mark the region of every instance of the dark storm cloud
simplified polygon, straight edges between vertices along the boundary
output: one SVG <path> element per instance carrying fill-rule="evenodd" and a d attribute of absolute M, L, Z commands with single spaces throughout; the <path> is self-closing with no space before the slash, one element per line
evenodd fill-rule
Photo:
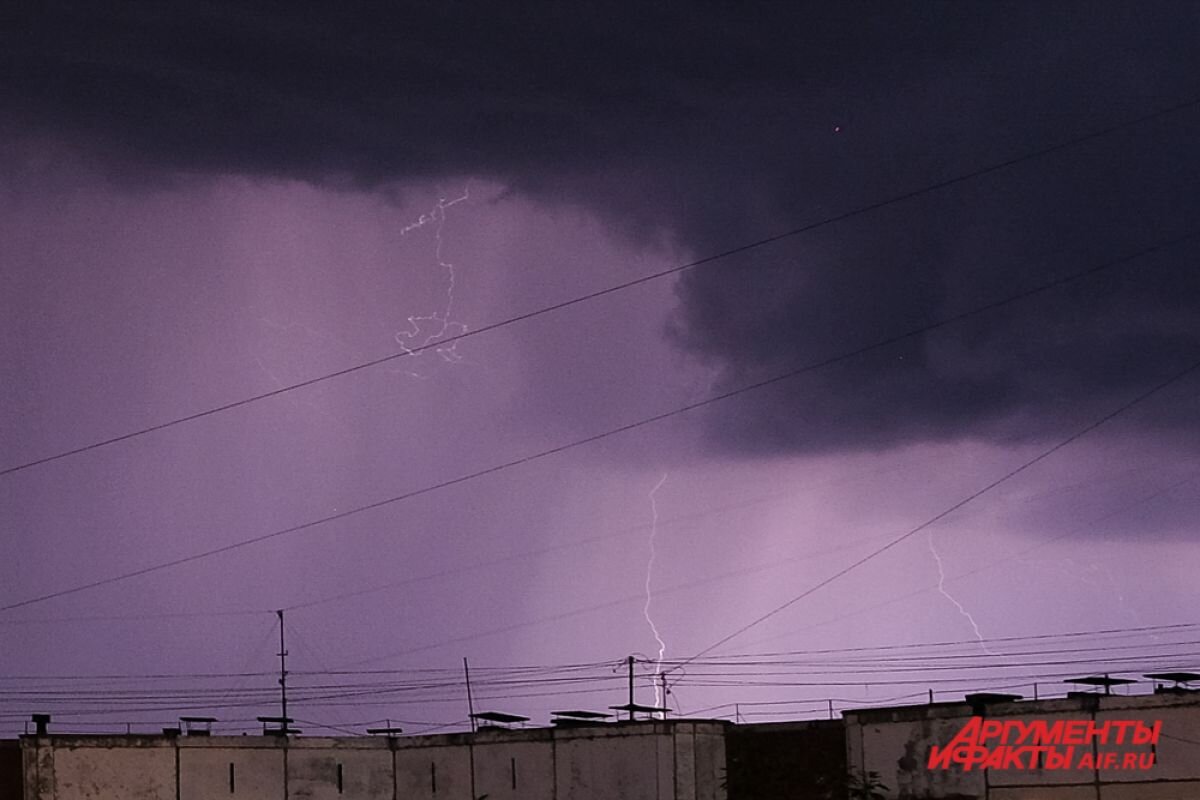
<path fill-rule="evenodd" d="M 680 146 L 679 136 L 712 141 L 711 124 L 726 103 L 749 93 L 791 98 L 798 89 L 825 93 L 859 73 L 878 79 L 941 52 L 968 51 L 986 32 L 991 20 L 972 18 L 945 4 L 880 15 L 869 5 L 843 5 L 830 12 L 788 4 L 752 9 L 739 4 L 695 4 L 671 11 L 642 4 L 494 4 L 453 2 L 391 5 L 343 3 L 125 3 L 114 6 L 53 2 L 9 12 L 2 58 L 7 111 L 29 122 L 92 139 L 97 147 L 141 159 L 196 169 L 246 170 L 317 177 L 338 174 L 366 181 L 457 172 L 503 174 L 603 171 L 611 161 L 638 161 Z"/>
<path fill-rule="evenodd" d="M 1195 5 L 1046 4 L 689 4 L 685 6 L 434 3 L 372 11 L 352 4 L 47 4 L 9 13 L 0 49 L 0 103 L 10 125 L 66 138 L 119 166 L 288 176 L 372 186 L 396 179 L 471 174 L 491 177 L 546 201 L 584 204 L 633 235 L 664 234 L 701 256 L 1199 95 Z M 1186 231 L 1199 218 L 1197 141 L 1200 113 L 1185 112 L 923 199 L 909 202 L 684 276 L 674 336 L 682 346 L 713 365 L 729 386 L 843 352 Z M 875 447 L 913 440 L 981 436 L 1008 439 L 1105 407 L 1172 372 L 1200 351 L 1200 280 L 1194 276 L 1194 246 L 738 401 L 713 427 L 723 445 L 753 451 Z M 1176 404 L 1153 417 L 1173 428 L 1193 417 Z"/>
<path fill-rule="evenodd" d="M 1180 236 L 1200 232 L 1200 162 L 1193 146 L 1200 132 L 1200 113 L 1193 109 L 1159 121 L 732 259 L 718 269 L 697 270 L 683 279 L 677 336 L 682 343 L 721 370 L 723 386 L 736 386 L 856 349 Z M 1062 431 L 1104 413 L 1200 358 L 1200 275 L 1194 267 L 1199 250 L 1195 239 L 1086 280 L 820 371 L 741 400 L 736 414 L 723 413 L 717 436 L 728 445 L 762 452 L 885 446 L 909 441 L 980 437 L 1006 441 Z M 1112 64 L 1076 82 L 1039 85 L 1031 68 L 1025 93 L 971 98 L 972 82 L 950 75 L 930 79 L 925 98 L 879 100 L 902 130 L 891 181 L 885 164 L 852 164 L 826 145 L 829 161 L 771 173 L 765 164 L 757 190 L 765 199 L 764 230 L 780 230 L 953 174 L 1102 125 L 1099 108 L 1120 109 L 1115 118 L 1187 94 L 1179 75 L 1197 75 L 1195 59 L 1168 59 L 1160 76 L 1121 89 Z M 1180 395 L 1157 401 L 1138 423 L 1165 429 L 1195 428 L 1195 381 Z M 719 215 L 689 219 L 684 239 L 712 252 L 735 243 Z M 842 199 L 817 210 L 808 203 L 811 196 Z M 1008 120 L 995 128 L 977 123 L 991 115 Z M 1011 134 L 1012 125 L 1032 134 L 1025 142 Z M 875 141 L 855 151 L 892 147 Z"/>

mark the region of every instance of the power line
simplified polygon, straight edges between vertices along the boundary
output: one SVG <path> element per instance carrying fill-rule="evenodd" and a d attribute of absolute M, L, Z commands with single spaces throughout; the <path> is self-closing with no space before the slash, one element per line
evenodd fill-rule
<path fill-rule="evenodd" d="M 870 674 L 835 668 L 814 672 L 803 669 L 765 671 L 759 664 L 693 664 L 693 668 L 718 666 L 721 671 L 703 670 L 682 677 L 673 683 L 703 691 L 854 687 L 938 687 L 939 692 L 961 693 L 966 687 L 983 685 L 995 691 L 1001 683 L 1013 688 L 1043 681 L 1060 681 L 1080 674 L 1078 669 L 1100 664 L 1105 672 L 1121 673 L 1183 668 L 1178 660 L 1194 661 L 1200 654 L 1192 650 L 1168 653 L 1145 653 L 1106 659 L 1106 653 L 1098 652 L 1095 658 L 1072 658 L 1049 661 L 1028 659 L 961 669 L 962 674 L 938 676 L 939 667 L 930 667 L 926 676 L 915 675 L 912 667 L 899 667 Z M 69 726 L 98 727 L 115 724 L 114 719 L 203 709 L 207 711 L 264 708 L 273 703 L 275 690 L 267 685 L 230 693 L 229 687 L 200 688 L 184 685 L 154 689 L 139 687 L 64 691 L 52 688 L 0 691 L 0 723 L 27 718 L 26 710 L 51 711 Z M 391 708 L 462 703 L 457 669 L 411 668 L 387 673 L 408 673 L 413 679 L 295 683 L 295 700 L 309 709 L 308 715 L 331 714 L 335 709 L 369 707 L 381 714 Z M 510 701 L 612 694 L 624 678 L 610 672 L 611 660 L 554 665 L 548 664 L 479 668 L 490 677 L 481 678 L 484 699 Z M 843 707 L 886 704 L 923 695 L 924 691 L 887 699 L 836 697 L 728 703 L 695 712 L 741 705 L 758 708 L 835 704 Z M 1008 640 L 1060 639 L 1066 642 L 1079 637 L 1136 633 L 1142 635 L 1195 626 L 1190 623 L 1004 638 Z M 366 723 L 344 721 L 341 726 L 315 722 L 309 724 L 347 731 Z M 957 642 L 933 642 L 914 646 L 937 649 Z M 795 712 L 757 712 L 757 716 L 795 716 Z M 152 726 L 151 721 L 144 718 L 120 725 Z M 226 730 L 245 720 L 229 719 L 219 723 Z M 1068 667 L 1071 671 L 1048 670 L 1044 667 Z M 1036 659 L 1049 651 L 1027 653 Z M 1179 648 L 1193 642 L 1178 642 L 1171 645 Z M 401 711 L 391 716 L 396 719 L 409 714 Z M 895 646 L 880 646 L 879 650 L 899 649 Z M 850 652 L 867 648 L 839 648 Z M 195 673 L 178 676 L 191 680 Z M 102 718 L 109 722 L 85 721 Z"/>
<path fill-rule="evenodd" d="M 596 604 L 483 631 L 459 636 L 451 639 L 428 643 L 403 650 L 354 662 L 354 664 L 365 664 L 485 638 L 575 617 L 644 600 L 644 593 L 616 598 Z M 863 537 L 836 547 L 787 559 L 777 559 L 767 564 L 726 571 L 656 590 L 656 596 L 663 596 L 685 591 L 743 575 L 763 571 L 810 558 L 815 558 L 854 548 L 891 535 L 887 533 Z M 1071 530 L 1039 544 L 954 577 L 950 581 L 957 581 L 974 574 L 997 568 L 1023 555 L 1069 535 Z M 823 625 L 870 610 L 889 605 L 935 589 L 936 585 L 926 587 L 819 624 Z M 1195 479 L 1193 476 L 1144 497 L 1138 503 L 1155 498 L 1174 487 Z M 1013 637 L 984 640 L 988 642 L 1016 641 L 1027 638 L 1054 638 L 1050 635 L 1039 637 Z M 1108 512 L 1092 522 L 1109 518 L 1127 510 L 1129 505 L 1119 509 Z M 1168 629 L 1179 626 L 1152 626 L 1146 630 Z M 962 643 L 978 646 L 980 640 L 972 639 Z M 1110 629 L 1115 632 L 1139 629 Z M 852 648 L 852 650 L 869 650 L 875 648 Z"/>
<path fill-rule="evenodd" d="M 90 615 L 70 617 L 16 619 L 0 620 L 0 625 L 41 625 L 73 623 L 85 623 L 107 621 L 143 621 L 163 619 L 194 618 L 245 616 L 260 616 L 274 613 L 273 611 L 244 609 L 242 610 L 221 610 L 186 612 L 169 612 L 145 614 L 118 615 Z"/>
<path fill-rule="evenodd" d="M 696 666 L 749 666 L 786 663 L 775 659 L 834 656 L 875 661 L 886 661 L 925 658 L 931 660 L 964 657 L 985 658 L 984 654 L 945 653 L 946 648 L 978 645 L 979 639 L 967 639 L 887 645 L 862 646 L 767 652 L 731 653 L 708 659 L 692 659 Z M 1110 645 L 1111 638 L 1154 637 L 1170 633 L 1195 637 L 1199 622 L 1110 628 L 1019 636 L 987 637 L 982 641 L 994 645 L 1007 643 L 1028 646 L 1038 643 L 1074 645 L 1081 639 L 1100 639 L 1092 645 L 1110 650 L 1200 644 L 1193 640 L 1121 645 Z M 268 678 L 278 675 L 274 670 L 259 671 L 153 673 L 0 675 L 0 684 L 6 681 L 53 683 L 57 682 L 104 681 L 144 682 L 150 680 L 198 680 Z M 479 665 L 472 668 L 480 685 L 523 676 L 535 681 L 550 676 L 609 669 L 618 661 L 612 659 L 601 661 L 497 666 Z M 341 676 L 398 676 L 423 677 L 426 681 L 443 676 L 445 685 L 460 685 L 462 671 L 456 667 L 411 667 L 355 670 L 343 669 L 295 670 L 289 673 L 298 679 Z M 1089 648 L 1071 646 L 1058 648 L 1000 653 L 1003 657 L 1083 652 Z M 914 651 L 924 652 L 924 656 L 890 655 L 897 652 L 910 653 Z M 277 632 L 273 626 L 266 630 L 265 642 Z M 668 659 L 662 663 L 669 666 L 682 661 Z"/>
<path fill-rule="evenodd" d="M 1025 670 L 1035 667 L 1073 667 L 1072 675 L 1080 674 L 1080 668 L 1098 665 L 1105 672 L 1128 672 L 1133 670 L 1120 665 L 1142 665 L 1146 663 L 1194 663 L 1200 654 L 1195 650 L 1167 653 L 1151 653 L 1113 658 L 1106 652 L 1097 653 L 1094 657 L 1045 660 L 1015 660 L 1011 662 L 974 665 L 930 665 L 886 667 L 879 669 L 849 669 L 833 664 L 818 668 L 767 670 L 755 665 L 734 665 L 734 669 L 698 671 L 671 685 L 733 685 L 752 680 L 768 685 L 770 678 L 794 678 L 835 674 L 840 678 L 851 676 L 898 676 L 924 673 L 933 674 L 955 671 L 959 678 L 938 678 L 939 681 L 973 681 L 981 679 L 976 673 L 984 671 L 994 676 L 1016 669 Z M 143 688 L 117 689 L 63 689 L 39 687 L 0 690 L 0 706 L 33 702 L 117 705 L 121 704 L 153 702 L 168 704 L 190 701 L 222 704 L 226 701 L 254 700 L 268 705 L 274 699 L 275 689 L 267 685 L 234 691 L 229 687 L 198 687 L 181 685 L 151 690 Z M 321 697 L 358 697 L 387 694 L 425 695 L 429 692 L 448 693 L 460 697 L 461 681 L 446 680 L 434 682 L 357 681 L 310 684 L 298 684 L 294 687 L 296 703 L 307 703 Z M 516 680 L 480 682 L 480 688 L 501 691 L 596 684 L 619 685 L 623 679 L 621 675 L 592 673 L 574 676 L 532 677 Z M 847 685 L 877 682 L 873 678 L 856 678 Z"/>
<path fill-rule="evenodd" d="M 953 177 L 904 192 L 714 254 L 517 315 L 421 346 L 411 348 L 251 396 L 172 419 L 119 435 L 0 470 L 0 477 L 235 409 L 293 391 L 364 370 L 398 359 L 447 345 L 587 302 L 753 250 L 824 227 L 929 194 L 1134 127 L 1199 106 L 1200 97 L 1189 100 L 1013 157 Z"/>
<path fill-rule="evenodd" d="M 1115 635 L 1134 633 L 1148 633 L 1153 636 L 1160 632 L 1185 629 L 1189 630 L 1200 627 L 1200 623 L 1176 623 L 1160 625 L 1101 629 L 1097 630 L 1022 636 L 998 637 L 986 637 L 981 641 L 991 644 L 1006 642 L 1024 642 L 1037 640 Z M 724 654 L 721 658 L 758 657 L 778 655 L 803 655 L 885 651 L 965 645 L 976 645 L 982 640 L 974 638 L 970 639 L 923 643 L 914 643 L 894 645 L 786 651 L 772 653 Z"/>
<path fill-rule="evenodd" d="M 1153 668 L 1194 669 L 1200 653 L 1194 652 L 1151 654 L 1113 659 L 1069 659 L 1053 661 L 1028 661 L 964 668 L 947 677 L 943 674 L 951 668 L 848 671 L 843 669 L 768 671 L 750 668 L 723 672 L 699 672 L 671 685 L 688 687 L 826 685 L 825 677 L 834 677 L 845 686 L 879 685 L 894 682 L 937 683 L 947 684 L 1052 677 L 1072 677 L 1085 673 L 1139 673 Z M 82 714 L 131 713 L 130 706 L 152 706 L 160 710 L 180 707 L 239 708 L 274 705 L 276 689 L 266 686 L 231 693 L 227 687 L 204 689 L 184 685 L 161 691 L 139 691 L 113 692 L 100 690 L 68 692 L 45 689 L 0 692 L 0 719 L 21 713 L 16 709 L 42 705 L 65 714 L 67 707 Z M 380 703 L 415 704 L 461 700 L 461 683 L 448 682 L 426 685 L 413 685 L 382 682 L 347 682 L 297 687 L 295 702 L 307 708 L 340 705 L 332 700 L 358 701 L 364 698 L 378 698 Z M 521 696 L 555 696 L 576 693 L 577 686 L 588 692 L 620 691 L 624 680 L 622 676 L 591 674 L 568 680 L 551 681 L 532 679 L 522 681 L 483 685 L 487 699 L 503 699 Z M 1069 671 L 1029 672 L 1033 667 L 1066 667 Z M 523 690 L 536 690 L 540 693 L 529 695 Z M 653 675 L 642 675 L 642 679 L 653 680 Z"/>
<path fill-rule="evenodd" d="M 934 524 L 1045 459 L 1166 388 L 1181 380 L 1200 368 L 1200 362 L 1195 362 L 1186 368 L 1064 439 L 997 479 L 855 562 L 749 623 L 731 633 L 682 662 L 675 669 L 687 664 L 767 620 L 889 550 L 921 531 Z"/>
<path fill-rule="evenodd" d="M 785 663 L 747 665 L 757 668 L 756 676 L 822 675 L 834 670 L 840 675 L 860 675 L 955 671 L 964 673 L 982 670 L 1021 669 L 1032 666 L 1055 666 L 1101 664 L 1112 664 L 1114 659 L 1109 650 L 1090 657 L 1065 659 L 1004 661 L 1008 656 L 1003 654 L 992 657 L 986 663 L 974 664 L 941 664 L 924 662 L 910 665 L 885 663 L 879 666 L 864 666 L 866 661 L 848 665 L 836 663 L 791 664 Z M 693 672 L 689 680 L 737 676 L 743 672 L 728 670 L 743 665 L 730 665 L 725 667 L 709 664 L 710 670 Z M 1144 653 L 1141 658 L 1193 660 L 1200 655 L 1196 650 L 1186 652 Z M 783 667 L 795 667 L 791 669 L 771 670 L 761 669 L 768 666 Z M 724 672 L 710 667 L 721 667 Z M 688 666 L 697 666 L 695 661 Z"/>
<path fill-rule="evenodd" d="M 992 667 L 989 675 L 911 678 L 894 677 L 846 680 L 841 672 L 832 680 L 783 680 L 779 678 L 809 674 L 804 672 L 778 673 L 744 670 L 739 673 L 696 674 L 683 683 L 692 688 L 742 688 L 917 685 L 960 686 L 966 684 L 1009 682 L 1020 678 L 1022 683 L 1078 676 L 1078 671 L 1030 671 L 1018 676 L 1006 671 L 1046 665 L 1082 665 L 1098 663 L 1093 660 L 1067 660 L 1059 662 L 1028 661 Z M 271 703 L 273 690 L 266 688 L 218 703 L 210 692 L 181 689 L 162 693 L 65 695 L 53 692 L 25 693 L 32 699 L 1 700 L 6 706 L 14 703 L 51 705 L 56 714 L 80 717 L 125 714 L 160 713 L 166 709 L 221 708 L 251 708 Z M 297 687 L 299 701 L 316 707 L 386 706 L 461 702 L 461 694 L 453 682 L 411 686 L 372 682 Z M 571 682 L 590 684 L 595 688 L 545 690 L 549 683 L 535 678 L 493 686 L 484 699 L 495 700 L 527 699 L 612 692 L 623 681 L 620 675 L 592 674 Z M 1140 656 L 1103 662 L 1109 672 L 1138 672 L 1173 664 L 1163 659 L 1182 657 L 1195 660 L 1197 653 Z M 746 705 L 780 705 L 812 701 L 802 698 L 791 701 L 750 702 Z M 877 701 L 836 698 L 839 703 L 868 703 Z M 13 716 L 16 711 L 0 714 L 0 720 Z M 401 699 L 396 694 L 416 695 Z"/>
<path fill-rule="evenodd" d="M 977 653 L 945 653 L 898 657 L 866 656 L 826 660 L 793 658 L 756 660 L 738 659 L 699 660 L 690 662 L 690 666 L 711 669 L 735 669 L 755 667 L 801 667 L 835 669 L 842 671 L 852 671 L 858 667 L 869 666 L 873 672 L 880 667 L 890 671 L 957 668 L 964 669 L 976 669 L 1002 666 L 1000 660 L 1031 656 L 1057 656 L 1071 654 L 1096 654 L 1096 646 L 1086 647 L 1023 651 L 998 652 L 993 654 Z M 1102 656 L 1106 656 L 1119 650 L 1134 650 L 1149 656 L 1151 650 L 1200 645 L 1200 640 L 1153 643 L 1141 642 L 1123 645 L 1104 644 Z M 1101 656 L 1079 659 L 1080 663 L 1087 661 L 1104 660 Z M 719 673 L 710 671 L 694 673 L 698 675 L 711 675 Z M 671 665 L 672 661 L 663 661 L 663 665 Z"/>
<path fill-rule="evenodd" d="M 317 598 L 284 607 L 286 611 L 298 610 L 357 597 L 368 594 L 473 571 L 502 564 L 634 535 L 650 528 L 650 524 L 641 524 L 552 545 L 518 552 L 496 558 L 379 584 Z M 795 490 L 757 495 L 748 499 L 709 508 L 660 520 L 658 524 L 660 528 L 666 528 L 690 521 L 705 519 L 728 511 L 742 509 L 780 499 L 792 499 L 795 495 Z M 878 468 L 868 474 L 879 473 Z"/>
<path fill-rule="evenodd" d="M 823 621 L 792 632 L 792 634 L 821 627 L 872 611 L 878 610 L 926 593 L 936 590 L 936 583 L 925 587 L 827 619 Z M 1032 546 L 949 578 L 948 583 L 958 582 L 968 577 L 992 570 L 1062 539 L 1075 533 L 1075 528 L 1042 541 Z M 1158 497 L 1181 485 L 1195 480 L 1197 476 L 1193 475 L 1143 497 L 1131 503 L 1106 513 L 1088 523 L 1094 524 L 1126 512 L 1131 508 Z M 1004 641 L 1004 639 L 984 639 L 983 642 Z M 759 641 L 767 641 L 780 638 L 780 636 L 773 636 Z M 981 640 L 974 639 L 969 642 L 977 646 Z M 1152 630 L 1156 626 L 1152 626 L 1146 630 Z M 1193 625 L 1188 623 L 1183 626 Z"/>
<path fill-rule="evenodd" d="M 650 525 L 638 525 L 561 544 L 521 552 L 461 567 L 457 567 L 285 606 L 286 611 L 302 609 L 479 569 L 497 564 L 622 537 L 647 529 Z M 274 620 L 276 611 L 247 609 L 147 614 L 15 619 L 0 619 L 0 625 L 68 624 L 101 621 L 131 621 L 218 616 L 253 616 L 268 615 Z M 689 590 L 707 584 L 843 551 L 888 536 L 883 534 L 863 537 L 833 548 L 712 575 L 705 578 L 661 589 L 655 594 L 664 595 Z M 659 525 L 674 525 L 682 522 L 791 496 L 791 492 L 777 492 L 757 496 L 749 499 L 667 519 Z M 1015 559 L 1072 535 L 1074 528 L 1026 549 L 948 579 L 951 583 L 999 567 Z M 518 624 L 517 629 L 553 621 L 644 599 L 638 594 Z M 1087 522 L 1088 526 L 1126 512 L 1132 507 L 1156 498 L 1199 477 L 1197 473 Z M 818 624 L 824 625 L 912 598 L 937 587 L 928 586 Z M 473 640 L 505 631 L 487 631 L 449 641 L 424 645 L 419 650 L 433 649 L 466 640 Z M 1167 625 L 1136 629 L 1110 629 L 1114 632 L 1169 629 L 1181 626 Z M 987 643 L 1031 638 L 1055 638 L 1056 634 L 1040 637 L 1014 637 L 981 640 Z M 764 656 L 810 652 L 842 652 L 838 650 L 822 651 L 789 651 L 760 654 Z M 970 639 L 955 643 L 978 646 L 980 639 Z M 849 650 L 875 650 L 879 648 L 867 647 Z M 926 645 L 897 645 L 903 648 Z M 728 655 L 724 658 L 737 658 L 741 656 Z M 392 670 L 375 670 L 384 673 Z"/>
<path fill-rule="evenodd" d="M 592 605 L 482 631 L 372 657 L 353 662 L 347 666 L 368 664 L 437 649 L 451 645 L 499 635 L 587 614 L 636 602 L 643 602 L 645 595 L 641 593 L 616 598 Z M 883 537 L 879 535 L 872 535 L 820 552 L 776 560 L 763 564 L 719 573 L 683 583 L 675 584 L 655 591 L 655 596 L 660 597 L 691 590 L 717 582 L 772 569 L 854 548 Z"/>
<path fill-rule="evenodd" d="M 650 524 L 643 524 L 538 548 L 521 551 L 500 557 L 352 590 L 284 606 L 284 611 L 298 610 L 474 571 L 502 564 L 631 536 L 648 529 Z M 274 620 L 277 611 L 265 609 L 221 609 L 208 611 L 168 612 L 137 614 L 90 615 L 44 618 L 0 619 L 0 625 L 43 625 L 114 621 L 142 621 L 162 619 L 234 616 L 269 616 Z M 659 522 L 659 527 L 669 527 L 731 511 L 794 497 L 794 490 L 761 494 L 750 498 L 664 519 Z M 880 469 L 872 469 L 867 474 L 879 473 Z M 865 542 L 877 537 L 867 537 L 859 542 Z M 888 471 L 900 468 L 892 467 Z"/>
<path fill-rule="evenodd" d="M 635 430 L 815 371 L 997 309 L 1116 267 L 1126 265 L 1200 236 L 1199 231 L 1166 240 L 1078 272 L 1046 282 L 1008 296 L 836 355 L 651 416 L 559 445 L 397 495 L 303 523 L 117 575 L 0 606 L 0 613 L 157 572 L 237 550 L 266 541 L 300 532 L 491 475 Z"/>
<path fill-rule="evenodd" d="M 877 661 L 907 660 L 909 656 L 885 656 L 886 651 L 915 651 L 964 645 L 975 647 L 981 643 L 979 639 L 883 646 L 799 650 L 721 655 L 723 661 L 755 659 L 765 660 L 774 657 L 815 656 L 858 653 Z M 363 664 L 434 649 L 558 621 L 642 600 L 642 594 L 629 596 L 508 626 L 465 635 L 355 662 Z M 1177 632 L 1200 627 L 1200 622 L 1161 625 L 1015 637 L 989 637 L 982 641 L 994 645 L 1005 643 L 1032 643 L 1038 641 L 1084 637 L 1106 637 L 1129 638 L 1141 635 L 1157 636 L 1172 631 Z M 665 595 L 690 590 L 715 582 L 777 566 L 834 553 L 881 538 L 877 535 L 862 538 L 841 546 L 803 556 L 737 570 L 728 571 L 662 589 L 658 594 Z M 409 668 L 404 669 L 336 670 L 298 671 L 294 675 L 356 675 L 447 674 L 444 668 Z M 497 672 L 524 675 L 574 669 L 587 669 L 602 665 L 592 663 L 567 666 L 476 667 L 481 675 Z M 8 676 L 0 679 L 42 680 L 131 679 L 161 679 L 184 676 L 162 675 L 145 675 L 135 676 L 106 675 L 100 676 Z M 1002 565 L 1045 544 L 1043 543 L 954 578 L 956 580 Z M 935 588 L 927 587 L 837 618 L 833 621 L 901 601 Z M 243 673 L 190 674 L 186 677 L 199 678 L 232 677 L 254 676 L 270 675 L 274 673 Z M 1138 503 L 1151 499 L 1176 486 L 1194 480 L 1192 476 L 1143 498 Z M 1124 507 L 1104 514 L 1098 519 L 1106 519 L 1128 509 Z M 1104 644 L 1108 650 L 1147 646 L 1143 645 L 1116 646 Z M 457 684 L 458 668 L 448 670 Z M 977 652 L 954 657 L 980 657 Z M 273 625 L 267 632 L 269 637 L 275 633 Z M 1048 543 L 1070 534 L 1068 532 L 1052 539 Z M 705 659 L 698 664 L 718 663 Z M 942 658 L 948 656 L 929 656 L 926 658 Z M 1151 647 L 1165 646 L 1156 642 Z M 270 615 L 274 618 L 274 612 L 261 612 Z M 666 664 L 679 663 L 669 659 Z"/>

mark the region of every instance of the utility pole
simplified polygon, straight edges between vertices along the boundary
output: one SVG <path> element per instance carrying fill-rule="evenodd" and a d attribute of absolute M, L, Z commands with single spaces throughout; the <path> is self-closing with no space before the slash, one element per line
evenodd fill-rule
<path fill-rule="evenodd" d="M 667 684 L 667 676 L 665 672 L 661 672 L 660 675 L 660 679 L 662 699 L 662 707 L 665 709 L 670 707 L 667 698 L 669 691 Z M 665 721 L 667 714 L 666 710 L 661 713 L 661 718 Z"/>
<path fill-rule="evenodd" d="M 469 667 L 467 657 L 463 656 L 463 661 L 471 729 L 473 734 L 477 732 L 477 721 L 475 715 L 470 682 Z M 470 796 L 473 800 L 477 800 L 476 789 L 476 771 L 474 757 L 474 744 L 473 740 L 468 743 L 468 753 L 470 776 Z"/>
<path fill-rule="evenodd" d="M 468 660 L 464 656 L 463 661 L 469 712 L 469 718 L 471 722 L 472 733 L 477 732 L 477 721 L 474 715 L 473 700 L 470 680 Z"/>
<path fill-rule="evenodd" d="M 287 651 L 285 647 L 284 618 L 284 610 L 277 610 L 276 612 L 279 622 L 279 633 L 280 649 L 279 653 L 280 663 L 280 674 L 279 683 L 281 690 L 281 727 L 285 733 L 289 726 L 287 704 L 287 678 L 286 661 Z"/>
<path fill-rule="evenodd" d="M 634 666 L 635 660 L 633 655 L 627 656 L 628 674 L 628 697 L 630 721 L 634 721 Z"/>

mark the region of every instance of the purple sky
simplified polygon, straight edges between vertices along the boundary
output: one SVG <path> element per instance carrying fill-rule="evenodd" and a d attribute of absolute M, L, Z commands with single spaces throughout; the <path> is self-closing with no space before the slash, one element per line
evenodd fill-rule
<path fill-rule="evenodd" d="M 0 41 L 0 470 L 388 355 L 442 328 L 469 330 L 725 250 L 1200 97 L 1196 6 L 1092 4 L 1047 13 L 1039 4 L 808 7 L 791 11 L 700 6 L 685 19 L 658 12 L 485 11 L 465 4 L 385 18 L 216 3 L 98 12 L 54 2 L 14 17 Z M 1177 373 L 1200 356 L 1200 289 L 1195 238 L 1083 280 L 731 400 L 473 481 L 172 569 L 0 613 L 0 734 L 16 732 L 27 712 L 52 707 L 67 726 L 82 701 L 10 694 L 24 675 L 268 672 L 274 666 L 273 609 L 286 608 L 295 671 L 434 668 L 610 662 L 659 649 L 643 611 L 653 530 L 652 617 L 672 659 L 697 653 Z M 1196 231 L 1200 108 L 1192 105 L 1036 159 L 702 267 L 375 368 L 0 477 L 0 607 L 288 528 L 586 437 L 881 340 Z M 1198 376 L 1183 379 L 917 535 L 718 649 L 716 654 L 897 645 L 1195 622 Z M 908 691 L 894 674 L 860 686 L 709 686 L 685 673 L 673 691 L 684 712 L 734 702 L 887 697 Z M 441 703 L 302 704 L 298 717 L 336 726 L 387 718 L 450 724 L 466 716 L 457 688 Z M 490 702 L 540 720 L 553 708 L 621 703 L 620 677 L 601 664 L 591 693 Z M 1143 666 L 1200 667 L 1188 632 L 1149 639 L 1170 654 Z M 946 693 L 1009 683 L 1071 666 L 985 672 Z M 170 722 L 174 709 L 75 717 L 74 721 Z M 201 703 L 225 720 L 273 712 Z M 836 683 L 843 665 L 828 664 L 816 680 Z"/>

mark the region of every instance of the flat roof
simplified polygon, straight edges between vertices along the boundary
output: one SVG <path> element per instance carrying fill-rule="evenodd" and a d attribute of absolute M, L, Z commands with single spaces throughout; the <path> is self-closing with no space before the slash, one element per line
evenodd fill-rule
<path fill-rule="evenodd" d="M 1144 674 L 1143 677 L 1155 680 L 1165 680 L 1180 683 L 1187 683 L 1196 681 L 1200 681 L 1200 674 L 1192 672 L 1165 672 L 1161 673 L 1154 673 Z"/>
<path fill-rule="evenodd" d="M 572 710 L 568 711 L 551 711 L 552 716 L 579 719 L 606 719 L 613 716 L 605 713 L 582 710 Z"/>
<path fill-rule="evenodd" d="M 609 706 L 609 709 L 625 711 L 649 713 L 669 713 L 670 709 L 666 708 L 642 705 L 634 703 L 621 705 Z"/>
<path fill-rule="evenodd" d="M 969 704 L 981 704 L 996 703 L 1015 702 L 1023 699 L 1023 695 L 1005 693 L 979 692 L 965 695 L 965 701 Z"/>
<path fill-rule="evenodd" d="M 1086 676 L 1066 679 L 1062 683 L 1067 683 L 1098 686 L 1111 686 L 1132 684 L 1140 682 L 1135 679 L 1119 678 L 1113 678 L 1106 675 L 1099 676 Z"/>
<path fill-rule="evenodd" d="M 501 712 L 489 711 L 487 712 L 480 712 L 468 715 L 473 719 L 501 723 L 512 723 L 529 721 L 529 717 Z"/>

